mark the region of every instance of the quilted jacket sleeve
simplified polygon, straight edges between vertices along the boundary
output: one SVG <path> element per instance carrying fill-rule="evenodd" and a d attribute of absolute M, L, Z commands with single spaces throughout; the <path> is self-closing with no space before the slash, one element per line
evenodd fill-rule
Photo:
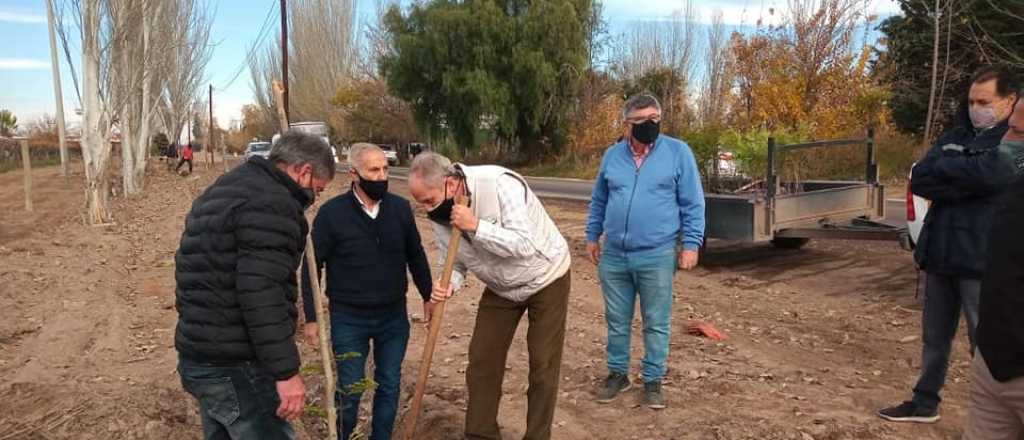
<path fill-rule="evenodd" d="M 295 277 L 296 255 L 301 255 L 304 245 L 302 228 L 287 208 L 293 202 L 277 197 L 262 197 L 258 199 L 252 199 L 237 209 L 235 217 L 235 233 L 238 246 L 238 255 L 236 271 L 236 290 L 245 325 L 258 359 L 278 381 L 287 379 L 298 373 L 300 364 L 299 354 L 294 340 L 295 322 L 290 313 L 294 305 L 289 302 L 289 297 L 295 297 Z"/>

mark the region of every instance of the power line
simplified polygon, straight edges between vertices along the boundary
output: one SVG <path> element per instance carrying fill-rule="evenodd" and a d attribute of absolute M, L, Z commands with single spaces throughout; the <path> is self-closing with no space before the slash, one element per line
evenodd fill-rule
<path fill-rule="evenodd" d="M 219 90 L 224 90 L 232 85 L 238 78 L 250 59 L 254 56 L 256 49 L 260 47 L 268 35 L 269 25 L 274 14 L 277 8 L 277 2 L 272 0 L 270 8 L 268 12 L 253 44 L 247 54 L 243 59 L 232 75 L 231 79 L 224 86 L 214 87 Z"/>

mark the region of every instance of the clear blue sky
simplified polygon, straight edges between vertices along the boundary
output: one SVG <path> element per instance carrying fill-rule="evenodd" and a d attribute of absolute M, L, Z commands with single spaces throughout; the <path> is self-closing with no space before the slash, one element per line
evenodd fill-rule
<path fill-rule="evenodd" d="M 23 125 L 45 113 L 52 114 L 55 108 L 50 66 L 50 57 L 44 0 L 0 0 L 0 56 L 0 109 L 12 110 Z M 214 111 L 222 126 L 239 117 L 241 106 L 252 101 L 246 62 L 250 47 L 269 11 L 275 10 L 279 0 L 208 0 L 215 9 L 211 40 L 213 55 L 207 70 L 208 82 L 214 85 Z M 631 0 L 605 0 L 605 14 L 614 35 L 631 22 L 666 17 L 683 4 L 681 0 L 651 0 L 639 2 Z M 749 25 L 768 15 L 769 8 L 781 9 L 787 5 L 787 0 L 698 0 L 697 4 L 701 21 L 709 21 L 713 10 L 722 9 L 727 24 L 734 26 Z M 65 109 L 69 121 L 78 120 L 74 111 L 79 105 L 67 63 L 61 62 Z M 895 0 L 872 0 L 872 8 L 877 15 L 885 16 L 900 12 Z M 357 0 L 357 16 L 366 17 L 373 15 L 375 0 Z M 279 19 L 273 16 L 269 42 L 278 30 Z M 73 46 L 72 56 L 77 68 L 81 55 Z M 231 82 L 241 66 L 242 72 Z"/>

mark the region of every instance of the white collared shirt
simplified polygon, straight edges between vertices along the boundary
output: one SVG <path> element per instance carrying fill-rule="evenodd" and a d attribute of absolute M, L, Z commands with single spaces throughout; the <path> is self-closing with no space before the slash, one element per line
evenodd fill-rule
<path fill-rule="evenodd" d="M 366 203 L 361 199 L 357 190 L 353 189 L 353 193 L 361 207 L 368 216 L 373 219 L 376 219 L 379 213 L 381 201 L 378 201 L 372 208 L 368 207 Z"/>

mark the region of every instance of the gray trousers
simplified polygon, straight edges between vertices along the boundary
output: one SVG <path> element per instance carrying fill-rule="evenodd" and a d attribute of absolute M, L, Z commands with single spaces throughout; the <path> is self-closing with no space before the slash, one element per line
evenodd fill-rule
<path fill-rule="evenodd" d="M 977 326 L 981 281 L 976 279 L 931 274 L 927 274 L 924 298 L 924 308 L 922 316 L 922 336 L 923 346 L 921 375 L 914 389 L 913 402 L 921 407 L 937 409 L 941 400 L 939 393 L 946 380 L 949 364 L 952 345 L 959 323 L 961 311 L 966 318 L 969 342 L 972 354 L 976 346 L 975 334 Z"/>
<path fill-rule="evenodd" d="M 970 389 L 970 408 L 963 440 L 1018 440 L 1024 438 L 1024 378 L 1019 378 L 1004 382 L 999 382 L 993 378 L 981 354 L 976 353 L 973 362 Z"/>

